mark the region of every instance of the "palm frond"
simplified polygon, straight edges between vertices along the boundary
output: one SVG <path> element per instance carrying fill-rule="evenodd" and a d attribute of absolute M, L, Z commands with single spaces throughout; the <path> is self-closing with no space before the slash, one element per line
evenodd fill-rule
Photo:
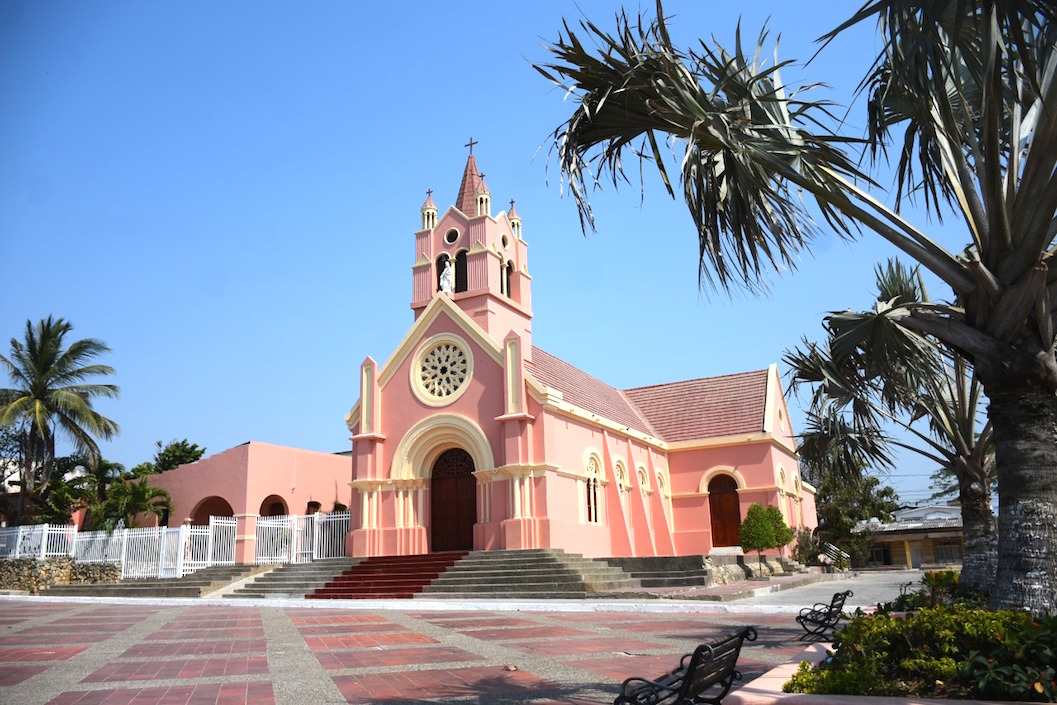
<path fill-rule="evenodd" d="M 607 178 L 615 185 L 626 181 L 624 155 L 634 155 L 641 167 L 652 161 L 672 197 L 675 193 L 667 159 L 678 160 L 684 198 L 698 232 L 701 281 L 720 291 L 740 286 L 754 291 L 765 287 L 765 274 L 795 268 L 797 255 L 818 231 L 794 188 L 808 182 L 823 218 L 848 236 L 853 232 L 838 205 L 848 200 L 843 188 L 846 178 L 868 181 L 840 149 L 849 139 L 826 132 L 815 134 L 806 126 L 831 121 L 826 101 L 805 101 L 802 91 L 789 94 L 780 77 L 781 61 L 767 65 L 761 54 L 768 34 L 763 30 L 752 53 L 743 51 L 739 32 L 733 51 L 703 40 L 697 50 L 683 51 L 672 46 L 660 3 L 652 23 L 640 15 L 633 23 L 623 12 L 617 16 L 617 30 L 610 35 L 585 20 L 578 27 L 590 40 L 590 48 L 570 25 L 550 49 L 555 61 L 535 66 L 542 75 L 564 88 L 579 104 L 570 119 L 553 132 L 554 147 L 562 173 L 577 204 L 583 229 L 595 227 L 588 192 Z M 665 156 L 661 143 L 673 153 Z"/>

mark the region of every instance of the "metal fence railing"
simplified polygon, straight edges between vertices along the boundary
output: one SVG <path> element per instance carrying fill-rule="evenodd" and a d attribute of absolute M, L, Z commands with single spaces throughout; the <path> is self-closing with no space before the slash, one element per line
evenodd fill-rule
<path fill-rule="evenodd" d="M 305 563 L 320 559 L 341 557 L 345 556 L 345 537 L 350 527 L 350 514 L 346 512 L 335 512 L 258 518 L 256 523 L 255 564 Z"/>
<path fill-rule="evenodd" d="M 166 578 L 183 576 L 209 566 L 236 564 L 237 519 L 231 517 L 210 517 L 208 525 L 184 525 L 177 527 L 154 527 L 119 529 L 110 533 L 103 531 L 80 532 L 73 526 L 40 525 L 0 528 L 0 559 L 29 557 L 40 559 L 59 556 L 69 556 L 79 563 L 116 563 L 121 565 L 122 578 Z M 345 538 L 350 526 L 349 512 L 257 518 L 255 564 L 302 563 L 345 556 Z"/>
<path fill-rule="evenodd" d="M 111 533 L 104 531 L 80 532 L 73 526 L 35 525 L 0 529 L 0 558 L 44 558 L 70 555 L 78 563 L 120 563 L 123 578 L 179 577 L 212 565 L 229 565 L 235 562 L 236 520 L 232 517 L 210 517 L 209 525 L 118 529 Z"/>
<path fill-rule="evenodd" d="M 0 529 L 0 558 L 15 558 L 26 557 L 41 558 L 70 555 L 72 544 L 77 532 L 76 527 L 59 525 L 41 524 Z"/>

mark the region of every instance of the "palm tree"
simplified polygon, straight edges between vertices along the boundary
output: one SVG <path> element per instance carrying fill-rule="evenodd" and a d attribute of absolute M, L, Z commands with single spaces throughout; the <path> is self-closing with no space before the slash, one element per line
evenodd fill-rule
<path fill-rule="evenodd" d="M 118 431 L 118 425 L 92 408 L 92 402 L 95 397 L 117 398 L 119 391 L 116 385 L 85 382 L 95 377 L 111 375 L 114 371 L 110 366 L 90 362 L 110 350 L 103 342 L 92 338 L 75 341 L 65 348 L 65 337 L 73 328 L 68 322 L 50 316 L 34 325 L 27 320 L 24 340 L 11 339 L 11 357 L 0 356 L 0 368 L 7 373 L 13 387 L 0 390 L 0 427 L 15 427 L 20 437 L 20 472 L 21 476 L 20 523 L 26 523 L 26 502 L 39 494 L 54 474 L 56 437 L 66 437 L 91 464 L 100 459 L 99 449 L 93 437 L 112 438 Z"/>
<path fill-rule="evenodd" d="M 99 519 L 103 527 L 112 530 L 120 520 L 127 527 L 133 528 L 138 526 L 138 516 L 152 514 L 160 520 L 172 511 L 173 506 L 170 494 L 165 489 L 150 485 L 146 476 L 121 482 L 116 482 L 110 485 Z"/>
<path fill-rule="evenodd" d="M 991 505 L 991 484 L 995 470 L 991 421 L 979 424 L 983 390 L 966 359 L 936 343 L 930 338 L 893 324 L 882 312 L 908 302 L 929 302 L 919 275 L 892 260 L 877 269 L 878 300 L 873 311 L 835 313 L 826 319 L 827 339 L 822 345 L 805 341 L 803 347 L 787 352 L 784 359 L 792 371 L 791 391 L 808 385 L 812 392 L 806 441 L 800 448 L 801 459 L 816 461 L 815 454 L 832 461 L 832 448 L 849 445 L 854 465 L 890 466 L 892 445 L 914 452 L 948 470 L 957 480 L 962 515 L 965 550 L 960 586 L 964 592 L 993 593 L 997 562 L 997 531 Z M 885 422 L 901 427 L 913 440 L 904 442 L 883 432 Z"/>
<path fill-rule="evenodd" d="M 769 271 L 795 266 L 795 257 L 818 231 L 802 198 L 813 198 L 825 222 L 845 235 L 872 230 L 952 288 L 954 304 L 907 302 L 882 314 L 907 329 L 934 337 L 970 361 L 988 396 L 997 463 L 999 502 L 999 560 L 993 606 L 1057 612 L 1057 360 L 1054 353 L 1057 306 L 1057 178 L 1057 10 L 1049 0 L 870 0 L 825 40 L 856 24 L 875 19 L 884 45 L 861 87 L 868 93 L 870 157 L 885 159 L 889 143 L 897 144 L 898 202 L 921 193 L 929 210 L 952 209 L 966 225 L 966 245 L 951 253 L 874 195 L 875 185 L 845 150 L 854 141 L 825 126 L 833 124 L 825 102 L 807 100 L 807 91 L 787 93 L 779 75 L 783 64 L 766 66 L 762 57 L 764 33 L 751 54 L 742 51 L 740 34 L 732 53 L 711 41 L 685 51 L 672 46 L 659 1 L 656 20 L 631 22 L 621 13 L 613 35 L 586 21 L 579 23 L 588 45 L 568 25 L 550 49 L 554 59 L 535 68 L 577 98 L 576 111 L 554 133 L 558 161 L 587 227 L 593 223 L 586 190 L 607 174 L 619 184 L 626 152 L 653 163 L 673 197 L 675 192 L 660 144 L 665 140 L 686 150 L 678 157 L 682 192 L 698 232 L 701 281 L 725 290 L 738 286 L 760 290 Z"/>

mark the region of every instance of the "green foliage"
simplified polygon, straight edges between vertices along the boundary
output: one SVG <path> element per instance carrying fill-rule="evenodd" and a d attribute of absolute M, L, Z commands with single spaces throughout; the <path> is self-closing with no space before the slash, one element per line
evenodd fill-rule
<path fill-rule="evenodd" d="M 819 565 L 818 557 L 822 550 L 822 546 L 810 529 L 799 529 L 796 533 L 796 542 L 793 546 L 793 560 L 806 565 Z"/>
<path fill-rule="evenodd" d="M 100 453 L 94 437 L 111 438 L 118 432 L 117 424 L 96 411 L 91 404 L 96 397 L 117 398 L 118 386 L 89 382 L 94 378 L 113 375 L 113 368 L 93 361 L 110 349 L 97 339 L 83 339 L 67 343 L 66 336 L 73 330 L 70 323 L 49 316 L 35 324 L 27 320 L 23 341 L 12 337 L 10 356 L 0 355 L 0 369 L 12 383 L 12 387 L 0 390 L 0 427 L 14 429 L 19 437 L 19 469 L 21 486 L 19 522 L 28 522 L 27 504 L 41 502 L 54 475 L 57 439 L 65 437 L 90 461 L 99 460 Z"/>
<path fill-rule="evenodd" d="M 778 548 L 786 546 L 793 541 L 795 534 L 793 530 L 786 524 L 781 511 L 778 507 L 769 504 L 765 509 L 768 519 L 771 523 L 774 535 L 775 544 L 773 547 Z"/>
<path fill-rule="evenodd" d="M 153 461 L 144 462 L 134 466 L 131 472 L 136 477 L 142 477 L 150 474 L 154 474 L 176 469 L 179 465 L 192 463 L 197 461 L 204 455 L 206 448 L 190 442 L 186 439 L 180 440 L 175 439 L 165 444 L 160 440 L 156 442 L 156 450 Z"/>
<path fill-rule="evenodd" d="M 885 612 L 906 612 L 931 607 L 959 605 L 970 608 L 982 608 L 986 606 L 988 598 L 984 595 L 964 594 L 960 593 L 960 574 L 956 571 L 927 571 L 922 578 L 922 587 L 916 590 L 907 590 L 913 583 L 907 583 L 899 596 L 892 602 L 877 605 L 879 610 Z"/>
<path fill-rule="evenodd" d="M 204 455 L 206 448 L 190 442 L 186 439 L 180 440 L 175 439 L 164 445 L 159 440 L 156 444 L 158 449 L 153 461 L 157 472 L 163 472 L 174 469 L 180 465 L 196 462 Z"/>
<path fill-rule="evenodd" d="M 752 503 L 749 508 L 740 526 L 739 533 L 739 541 L 743 552 L 756 551 L 758 555 L 758 563 L 762 564 L 762 551 L 772 548 L 777 547 L 774 526 L 763 505 L 758 503 Z"/>
<path fill-rule="evenodd" d="M 115 483 L 109 487 L 106 499 L 99 508 L 99 517 L 94 528 L 112 530 L 121 522 L 127 527 L 137 527 L 139 515 L 152 514 L 161 520 L 167 512 L 171 512 L 173 506 L 170 494 L 162 488 L 151 486 L 146 476 L 138 479 Z"/>
<path fill-rule="evenodd" d="M 787 691 L 826 694 L 1017 699 L 1054 699 L 1053 665 L 1057 649 L 1057 619 L 1034 621 L 1027 612 L 991 611 L 958 605 L 923 609 L 899 619 L 883 612 L 858 615 L 834 635 L 834 653 L 815 669 L 804 663 L 783 689 Z M 939 578 L 946 588 L 950 586 L 946 576 Z"/>
<path fill-rule="evenodd" d="M 826 456 L 818 457 L 803 456 L 801 463 L 802 471 L 805 479 L 818 489 L 816 507 L 818 522 L 816 537 L 819 541 L 833 544 L 849 554 L 854 565 L 864 564 L 868 555 L 869 534 L 853 531 L 858 523 L 876 517 L 883 521 L 891 518 L 891 512 L 898 508 L 898 497 L 891 487 L 881 485 L 880 479 L 865 474 L 865 468 L 833 465 L 828 462 Z"/>
<path fill-rule="evenodd" d="M 994 635 L 997 642 L 990 650 L 972 652 L 967 662 L 962 665 L 962 678 L 974 684 L 983 697 L 1006 700 L 1021 700 L 1051 702 L 1057 701 L 1057 673 L 1054 668 L 1057 663 L 1057 616 L 1035 620 L 1021 629 L 1005 631 Z"/>

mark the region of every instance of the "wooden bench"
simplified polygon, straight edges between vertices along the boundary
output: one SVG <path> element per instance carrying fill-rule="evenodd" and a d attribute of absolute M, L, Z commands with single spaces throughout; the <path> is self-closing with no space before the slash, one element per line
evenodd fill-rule
<path fill-rule="evenodd" d="M 628 678 L 623 682 L 620 694 L 614 701 L 614 705 L 686 705 L 697 703 L 708 703 L 718 705 L 730 689 L 734 681 L 742 679 L 735 667 L 743 642 L 757 640 L 756 628 L 745 627 L 715 643 L 701 645 L 691 654 L 684 655 L 677 668 L 654 680 L 636 677 Z"/>
<path fill-rule="evenodd" d="M 808 634 L 822 636 L 828 630 L 834 629 L 841 617 L 846 600 L 854 594 L 850 589 L 846 591 L 835 593 L 829 605 L 818 603 L 811 607 L 803 608 L 795 619 L 805 630 Z"/>

